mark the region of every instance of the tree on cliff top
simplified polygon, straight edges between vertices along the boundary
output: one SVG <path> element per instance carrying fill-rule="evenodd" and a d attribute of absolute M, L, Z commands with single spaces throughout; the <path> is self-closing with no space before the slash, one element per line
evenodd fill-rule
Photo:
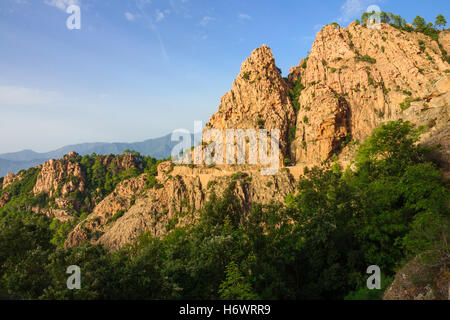
<path fill-rule="evenodd" d="M 445 27 L 447 23 L 446 18 L 441 14 L 439 14 L 436 18 L 436 19 L 435 23 L 436 27 L 441 27 L 442 29 L 442 31 Z"/>
<path fill-rule="evenodd" d="M 413 26 L 417 29 L 417 28 L 421 28 L 426 27 L 426 23 L 425 19 L 420 16 L 416 16 L 416 17 L 413 22 Z"/>

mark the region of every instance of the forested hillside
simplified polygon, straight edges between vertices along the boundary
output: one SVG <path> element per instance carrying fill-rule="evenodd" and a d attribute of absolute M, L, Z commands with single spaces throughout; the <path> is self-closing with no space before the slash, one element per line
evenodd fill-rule
<path fill-rule="evenodd" d="M 5 295 L 22 298 L 63 299 L 179 299 L 308 299 L 379 298 L 384 290 L 369 291 L 365 286 L 365 270 L 368 265 L 379 265 L 383 273 L 383 290 L 387 286 L 398 268 L 410 259 L 420 254 L 426 263 L 448 266 L 450 256 L 448 241 L 450 224 L 448 203 L 449 185 L 435 164 L 426 157 L 430 150 L 416 145 L 421 129 L 415 128 L 409 123 L 398 121 L 381 126 L 358 150 L 354 170 L 344 170 L 336 163 L 308 171 L 298 184 L 295 194 L 290 194 L 282 204 L 264 205 L 253 204 L 250 212 L 246 212 L 233 192 L 237 181 L 231 182 L 223 195 L 215 195 L 202 210 L 197 224 L 176 228 L 164 237 L 156 238 L 146 234 L 140 236 L 138 241 L 114 252 L 109 252 L 99 245 L 85 244 L 65 250 L 63 246 L 64 230 L 56 221 L 26 211 L 25 199 L 1 208 L 0 261 L 2 268 L 1 287 Z M 69 291 L 66 287 L 66 265 L 79 265 L 83 270 L 83 286 L 81 290 Z M 33 168 L 17 186 L 21 194 L 28 194 L 36 174 Z M 107 180 L 90 188 L 102 187 Z M 26 203 L 40 199 L 30 198 Z"/>
<path fill-rule="evenodd" d="M 279 132 L 279 154 L 275 154 L 276 174 L 262 175 L 265 163 L 209 163 L 201 152 L 199 162 L 176 163 L 174 159 L 158 160 L 131 149 L 117 155 L 81 154 L 70 152 L 59 159 L 51 159 L 33 168 L 0 178 L 0 295 L 6 298 L 35 299 L 432 299 L 448 299 L 450 278 L 450 181 L 450 50 L 450 32 L 445 29 L 445 17 L 438 17 L 434 26 L 418 16 L 411 26 L 400 16 L 382 12 L 380 28 L 372 28 L 368 14 L 344 28 L 335 23 L 324 26 L 319 32 L 309 54 L 284 78 L 268 45 L 255 49 L 242 64 L 240 72 L 205 128 L 203 141 L 184 153 L 188 160 L 196 160 L 196 152 L 218 146 L 214 153 L 224 146 L 206 138 L 209 128 L 223 134 L 229 129 L 254 132 L 261 130 Z M 248 137 L 226 142 L 233 147 L 233 155 L 240 150 L 262 154 L 261 147 Z M 81 290 L 68 290 L 66 268 L 72 265 L 80 266 L 82 274 Z M 369 290 L 366 283 L 368 266 L 378 266 L 382 274 L 381 289 Z"/>

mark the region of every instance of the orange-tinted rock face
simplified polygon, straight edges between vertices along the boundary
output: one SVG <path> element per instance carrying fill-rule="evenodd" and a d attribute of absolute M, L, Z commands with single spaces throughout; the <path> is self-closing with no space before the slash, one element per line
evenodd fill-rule
<path fill-rule="evenodd" d="M 102 156 L 99 157 L 103 158 L 102 163 L 105 167 L 110 167 L 108 166 L 114 165 L 117 169 L 118 170 L 127 170 L 131 168 L 139 168 L 143 165 L 139 163 L 138 162 L 135 156 L 131 154 L 123 154 L 125 155 L 116 156 L 112 155 Z"/>
<path fill-rule="evenodd" d="M 293 192 L 295 182 L 285 170 L 274 176 L 263 176 L 256 170 L 246 172 L 241 179 L 235 179 L 231 177 L 235 172 L 216 169 L 200 168 L 196 169 L 180 166 L 170 170 L 172 163 L 168 162 L 160 164 L 157 179 L 159 184 L 163 186 L 146 189 L 145 184 L 147 178 L 146 174 L 120 183 L 114 192 L 97 205 L 93 212 L 70 233 L 65 246 L 76 246 L 87 240 L 93 243 L 100 243 L 111 249 L 117 249 L 135 240 L 141 233 L 148 231 L 155 237 L 165 236 L 169 231 L 168 227 L 171 221 L 176 221 L 176 225 L 181 226 L 192 223 L 196 220 L 198 212 L 210 198 L 213 191 L 220 196 L 229 185 L 231 181 L 236 181 L 235 193 L 245 208 L 249 208 L 252 203 L 268 204 L 272 202 L 283 202 L 287 194 Z"/>
<path fill-rule="evenodd" d="M 1 208 L 7 203 L 8 203 L 11 198 L 11 194 L 10 193 L 6 193 L 1 197 L 0 198 L 0 208 Z"/>
<path fill-rule="evenodd" d="M 63 196 L 77 190 L 84 193 L 85 187 L 85 178 L 79 163 L 73 162 L 70 160 L 79 155 L 72 153 L 59 160 L 50 160 L 44 163 L 40 172 L 33 190 L 34 194 L 37 195 L 43 193 L 48 193 L 51 198 L 59 188 Z"/>
<path fill-rule="evenodd" d="M 2 187 L 4 189 L 13 183 L 22 179 L 22 177 L 20 174 L 16 175 L 13 174 L 13 173 L 9 173 L 5 176 L 7 177 L 4 177 Z"/>
<path fill-rule="evenodd" d="M 294 124 L 295 120 L 295 112 L 289 97 L 289 85 L 287 81 L 282 78 L 280 71 L 277 67 L 270 48 L 264 45 L 253 51 L 248 59 L 243 62 L 240 73 L 233 83 L 232 89 L 223 96 L 217 113 L 212 116 L 206 128 L 221 129 L 257 129 L 264 128 L 268 130 L 276 129 L 280 130 L 280 147 L 282 155 L 288 156 L 288 134 L 290 126 Z"/>
<path fill-rule="evenodd" d="M 439 36 L 439 43 L 441 44 L 443 48 L 447 53 L 448 54 L 450 54 L 450 32 L 448 31 L 444 31 L 446 32 L 441 32 Z"/>
<path fill-rule="evenodd" d="M 77 190 L 83 193 L 86 189 L 86 178 L 81 166 L 76 160 L 79 155 L 73 152 L 71 152 L 62 159 L 58 160 L 50 160 L 44 163 L 40 172 L 33 190 L 35 195 L 46 193 L 51 197 L 59 190 L 62 197 L 63 197 Z M 98 156 L 98 158 L 105 167 L 114 166 L 118 172 L 132 168 L 137 168 L 143 165 L 137 162 L 135 155 L 127 154 L 126 155 L 114 156 L 110 155 L 104 156 Z"/>
<path fill-rule="evenodd" d="M 347 28 L 338 28 L 332 25 L 325 26 L 318 34 L 307 61 L 302 60 L 299 66 L 292 69 L 289 78 L 292 82 L 299 81 L 306 87 L 299 96 L 300 111 L 297 116 L 297 136 L 292 148 L 295 161 L 303 165 L 317 165 L 326 160 L 334 153 L 339 154 L 342 142 L 353 139 L 361 141 L 368 137 L 374 128 L 384 122 L 408 117 L 400 107 L 401 103 L 408 99 L 424 103 L 424 98 L 436 91 L 436 81 L 446 76 L 446 72 L 450 67 L 443 59 L 438 43 L 423 34 L 403 32 L 383 23 L 381 30 L 373 30 L 353 23 Z M 420 112 L 411 120 L 416 123 L 421 117 Z M 447 106 L 443 105 L 440 110 L 435 110 L 435 114 L 442 113 Z"/>
<path fill-rule="evenodd" d="M 420 33 L 401 31 L 382 23 L 381 30 L 371 29 L 353 23 L 347 28 L 341 28 L 331 25 L 324 27 L 318 34 L 308 58 L 301 60 L 299 66 L 292 68 L 288 80 L 282 78 L 276 65 L 271 50 L 265 45 L 255 50 L 242 65 L 240 74 L 234 82 L 231 90 L 223 96 L 217 113 L 212 116 L 207 128 L 220 129 L 277 129 L 281 130 L 280 145 L 281 153 L 280 160 L 290 157 L 297 166 L 310 166 L 319 165 L 335 154 L 339 156 L 346 144 L 353 140 L 362 141 L 370 135 L 372 130 L 384 122 L 402 118 L 420 125 L 427 125 L 430 117 L 440 119 L 434 128 L 433 141 L 443 145 L 447 130 L 448 108 L 445 96 L 449 90 L 437 85 L 445 81 L 450 67 L 443 57 L 441 47 L 447 50 L 450 37 L 448 32 L 441 33 L 439 43 Z M 413 115 L 400 105 L 424 109 L 430 104 L 430 97 L 434 99 L 431 103 L 440 106 L 424 113 L 418 112 Z M 290 101 L 289 91 L 298 81 L 305 87 L 298 96 L 298 101 Z M 295 139 L 289 139 L 289 131 L 295 132 Z M 296 111 L 293 105 L 298 103 L 300 109 Z"/>
<path fill-rule="evenodd" d="M 303 59 L 298 67 L 292 68 L 288 79 L 283 79 L 276 65 L 271 50 L 265 45 L 255 50 L 242 65 L 240 73 L 234 82 L 231 90 L 222 97 L 218 112 L 211 117 L 206 129 L 218 129 L 223 132 L 227 129 L 277 129 L 281 131 L 280 141 L 281 157 L 294 159 L 296 166 L 288 170 L 298 179 L 304 167 L 317 165 L 337 154 L 342 164 L 348 164 L 353 155 L 353 148 L 345 146 L 352 140 L 364 141 L 375 128 L 385 121 L 402 119 L 427 127 L 421 143 L 442 146 L 439 156 L 445 171 L 450 158 L 449 114 L 450 96 L 450 77 L 446 72 L 450 67 L 444 60 L 438 43 L 422 34 L 403 32 L 384 24 L 380 30 L 372 30 L 352 23 L 348 28 L 325 27 L 319 33 L 307 60 Z M 163 187 L 144 190 L 139 187 L 132 190 L 122 184 L 96 207 L 93 213 L 70 234 L 67 245 L 76 245 L 87 239 L 95 243 L 101 243 L 112 249 L 116 249 L 134 240 L 141 232 L 150 231 L 155 237 L 167 234 L 169 222 L 178 217 L 176 212 L 197 212 L 209 198 L 211 184 L 220 195 L 230 182 L 230 176 L 241 170 L 251 177 L 250 182 L 238 184 L 236 192 L 245 207 L 253 203 L 268 203 L 273 200 L 282 202 L 287 194 L 294 191 L 295 183 L 286 171 L 279 170 L 277 175 L 264 177 L 253 167 L 242 168 L 224 164 L 214 168 L 177 166 L 173 168 L 171 163 L 161 163 L 158 168 L 158 184 Z M 299 101 L 290 101 L 296 92 L 289 92 L 300 82 L 304 88 L 297 96 Z M 179 225 L 192 223 L 195 216 L 188 215 L 183 219 L 177 220 Z M 126 183 L 139 186 L 145 181 L 140 177 Z M 441 35 L 441 46 L 448 47 L 447 35 Z M 295 137 L 289 139 L 289 133 L 294 126 Z M 112 219 L 119 210 L 122 214 L 116 219 Z M 252 148 L 260 148 L 246 145 L 246 153 Z M 130 199 L 137 200 L 130 205 Z M 93 233 L 99 237 L 89 237 Z M 297 111 L 293 105 L 300 106 Z"/>

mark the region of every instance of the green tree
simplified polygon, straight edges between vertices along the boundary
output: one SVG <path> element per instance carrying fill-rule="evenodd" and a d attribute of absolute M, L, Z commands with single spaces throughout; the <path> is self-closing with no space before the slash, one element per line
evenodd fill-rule
<path fill-rule="evenodd" d="M 415 145 L 419 138 L 421 130 L 413 128 L 413 125 L 409 122 L 405 122 L 401 120 L 389 122 L 374 130 L 372 134 L 360 148 L 356 157 L 360 175 L 366 173 L 374 177 L 381 173 L 390 176 L 396 176 L 402 173 L 407 166 L 413 164 L 418 163 L 423 161 L 427 149 Z"/>
<path fill-rule="evenodd" d="M 441 27 L 442 29 L 442 31 L 445 27 L 447 23 L 446 18 L 441 14 L 439 14 L 436 18 L 435 24 L 437 27 Z"/>
<path fill-rule="evenodd" d="M 257 299 L 257 295 L 252 292 L 251 286 L 242 274 L 240 270 L 238 265 L 233 261 L 227 265 L 226 270 L 226 279 L 221 283 L 219 292 L 221 299 L 228 300 L 253 300 Z"/>
<path fill-rule="evenodd" d="M 50 242 L 51 238 L 51 234 L 48 223 L 43 217 L 29 216 L 17 214 L 15 215 L 9 215 L 7 220 L 0 225 L 0 291 L 6 292 L 10 295 L 15 297 L 29 299 L 37 299 L 42 292 L 50 283 L 50 279 L 45 270 L 50 252 L 54 251 L 54 247 Z"/>
<path fill-rule="evenodd" d="M 424 163 L 408 167 L 403 176 L 399 187 L 405 201 L 405 208 L 416 212 L 410 227 L 410 231 L 403 240 L 403 244 L 412 256 L 425 253 L 433 264 L 442 263 L 450 259 L 450 246 L 448 245 L 450 236 L 450 212 L 447 201 L 450 197 L 449 187 L 443 182 L 441 172 L 431 163 Z"/>
<path fill-rule="evenodd" d="M 376 12 L 374 11 L 372 12 L 364 12 L 361 17 L 361 21 L 364 25 L 367 24 L 368 19 Z"/>
<path fill-rule="evenodd" d="M 380 125 L 360 147 L 353 167 L 344 171 L 336 164 L 308 169 L 298 183 L 296 193 L 288 194 L 284 204 L 262 205 L 246 201 L 245 187 L 250 177 L 241 172 L 230 177 L 231 182 L 221 195 L 212 194 L 201 211 L 174 212 L 175 218 L 182 217 L 189 222 L 185 227 L 176 226 L 168 235 L 155 238 L 149 232 L 140 236 L 136 242 L 114 252 L 86 243 L 78 247 L 62 249 L 64 241 L 76 222 L 62 223 L 31 213 L 28 209 L 34 204 L 48 201 L 44 198 L 35 199 L 31 193 L 38 170 L 23 171 L 24 178 L 1 192 L 15 191 L 12 199 L 0 211 L 0 296 L 30 299 L 333 299 L 378 299 L 384 290 L 370 291 L 365 287 L 367 265 L 378 264 L 383 271 L 383 279 L 390 279 L 403 261 L 418 256 L 429 257 L 432 265 L 448 263 L 450 256 L 449 240 L 450 236 L 449 185 L 428 155 L 429 150 L 418 145 L 420 133 L 411 123 L 400 120 Z M 157 160 L 147 157 L 141 158 L 142 169 L 123 170 L 111 164 L 105 166 L 100 155 L 84 156 L 80 161 L 88 180 L 86 200 L 98 187 L 107 192 L 124 179 L 144 172 L 149 175 L 149 184 L 155 184 Z M 77 264 L 82 270 L 82 290 L 69 291 L 66 286 L 66 267 Z M 155 213 L 155 229 L 163 225 L 165 212 Z"/>
<path fill-rule="evenodd" d="M 416 16 L 416 17 L 413 22 L 413 26 L 417 29 L 423 28 L 426 27 L 426 23 L 425 19 L 420 16 Z"/>
<path fill-rule="evenodd" d="M 49 255 L 46 269 L 46 273 L 52 278 L 49 286 L 45 288 L 39 297 L 41 299 L 56 299 L 83 300 L 106 299 L 114 299 L 112 287 L 119 281 L 120 277 L 117 274 L 125 268 L 114 268 L 111 261 L 111 258 L 103 247 L 91 245 L 86 243 L 78 247 L 69 248 L 67 251 L 60 247 Z M 66 270 L 69 265 L 76 265 L 80 267 L 81 271 L 81 290 L 67 290 L 67 277 Z"/>
<path fill-rule="evenodd" d="M 382 22 L 387 24 L 390 23 L 390 18 L 388 14 L 384 11 L 382 11 L 380 15 L 381 21 Z"/>

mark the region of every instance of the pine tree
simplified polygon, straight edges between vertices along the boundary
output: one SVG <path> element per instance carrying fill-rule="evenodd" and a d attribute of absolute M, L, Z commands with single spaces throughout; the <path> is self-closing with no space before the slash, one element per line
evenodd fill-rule
<path fill-rule="evenodd" d="M 253 300 L 258 298 L 252 291 L 251 285 L 247 281 L 239 269 L 239 266 L 234 262 L 230 262 L 226 268 L 226 280 L 224 280 L 220 286 L 219 293 L 222 299 L 229 300 Z"/>
<path fill-rule="evenodd" d="M 442 27 L 440 28 L 444 29 L 447 23 L 446 19 L 445 18 L 442 14 L 439 14 L 436 18 L 436 19 L 435 23 L 436 27 Z"/>
<path fill-rule="evenodd" d="M 417 29 L 418 28 L 422 28 L 426 26 L 426 22 L 425 19 L 420 16 L 416 16 L 416 17 L 413 22 L 413 26 Z"/>

